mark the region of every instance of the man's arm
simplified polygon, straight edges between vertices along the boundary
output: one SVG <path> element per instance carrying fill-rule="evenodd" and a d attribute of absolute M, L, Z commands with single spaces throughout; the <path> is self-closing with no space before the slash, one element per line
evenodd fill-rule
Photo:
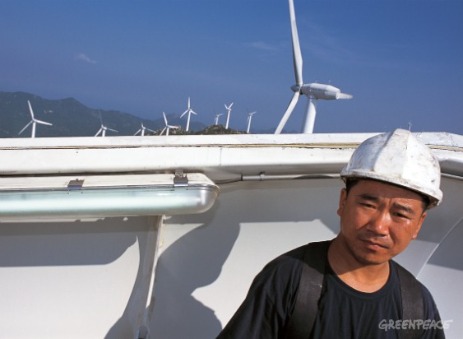
<path fill-rule="evenodd" d="M 423 325 L 424 331 L 422 339 L 445 339 L 444 329 L 448 326 L 451 325 L 445 321 L 441 320 L 440 314 L 431 294 L 426 287 L 422 285 L 423 292 L 424 311 L 425 317 Z"/>
<path fill-rule="evenodd" d="M 277 338 L 281 338 L 284 333 L 284 328 L 294 306 L 294 301 L 300 276 L 301 268 L 301 261 L 293 256 L 288 254 L 280 257 L 269 263 L 255 278 L 245 299 L 237 311 L 219 335 L 218 339 L 232 338 L 241 339 L 264 338 L 268 339 Z"/>

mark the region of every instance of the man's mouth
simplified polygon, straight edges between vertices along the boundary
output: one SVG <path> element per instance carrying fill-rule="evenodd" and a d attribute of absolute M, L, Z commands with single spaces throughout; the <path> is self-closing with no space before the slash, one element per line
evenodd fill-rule
<path fill-rule="evenodd" d="M 389 246 L 383 242 L 380 242 L 368 239 L 361 239 L 362 242 L 370 249 L 375 250 L 384 249 L 388 249 Z"/>

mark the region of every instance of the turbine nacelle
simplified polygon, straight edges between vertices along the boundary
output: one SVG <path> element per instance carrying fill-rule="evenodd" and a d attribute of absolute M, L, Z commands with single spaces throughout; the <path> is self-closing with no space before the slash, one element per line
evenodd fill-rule
<path fill-rule="evenodd" d="M 322 84 L 318 83 L 311 83 L 307 84 L 303 84 L 302 86 L 294 85 L 290 88 L 295 92 L 299 92 L 299 94 L 303 94 L 310 98 L 315 99 L 330 100 L 347 99 L 351 99 L 353 95 L 342 93 L 340 89 L 331 85 Z"/>

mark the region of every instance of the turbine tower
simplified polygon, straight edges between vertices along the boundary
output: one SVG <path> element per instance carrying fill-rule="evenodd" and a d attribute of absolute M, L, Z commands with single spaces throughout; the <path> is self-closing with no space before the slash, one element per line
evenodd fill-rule
<path fill-rule="evenodd" d="M 312 133 L 313 131 L 316 114 L 316 110 L 314 101 L 319 99 L 326 100 L 351 99 L 353 95 L 342 93 L 340 89 L 330 85 L 317 83 L 312 83 L 304 84 L 302 74 L 303 62 L 301 50 L 299 42 L 295 13 L 293 0 L 289 0 L 289 6 L 291 29 L 293 52 L 293 62 L 296 84 L 291 87 L 294 93 L 294 94 L 280 122 L 275 131 L 275 135 L 281 133 L 285 125 L 298 101 L 301 94 L 302 94 L 308 97 L 308 103 L 303 130 L 303 133 Z"/>
<path fill-rule="evenodd" d="M 253 115 L 257 113 L 258 112 L 250 112 L 249 114 L 248 112 L 247 123 L 247 132 L 249 135 L 250 131 L 250 128 Z"/>
<path fill-rule="evenodd" d="M 197 115 L 198 114 L 191 109 L 190 101 L 190 97 L 188 97 L 188 99 L 187 110 L 184 111 L 180 117 L 181 119 L 186 113 L 187 115 L 187 120 L 186 129 L 185 129 L 188 133 L 189 129 L 189 127 L 191 114 Z"/>
<path fill-rule="evenodd" d="M 164 123 L 165 121 L 165 126 L 161 132 L 160 135 L 161 135 L 165 132 L 166 132 L 166 136 L 170 135 L 169 134 L 170 129 L 178 129 L 179 127 L 180 126 L 169 125 L 167 119 L 167 118 L 164 112 L 163 111 Z"/>
<path fill-rule="evenodd" d="M 135 136 L 139 134 L 142 136 L 146 135 L 145 134 L 145 130 L 150 131 L 154 133 L 154 131 L 146 127 L 145 127 L 143 123 L 141 123 L 141 128 L 133 135 Z"/>
<path fill-rule="evenodd" d="M 42 121 L 35 118 L 34 114 L 30 101 L 28 100 L 29 111 L 31 116 L 31 121 L 27 124 L 21 130 L 18 134 L 19 135 L 23 132 L 31 125 L 32 125 L 32 127 L 31 138 L 35 138 L 36 132 L 36 124 L 39 124 L 52 126 L 52 124 L 47 122 Z"/>
<path fill-rule="evenodd" d="M 221 113 L 219 115 L 218 113 L 215 117 L 214 124 L 217 125 L 218 125 L 219 117 L 224 114 Z"/>
<path fill-rule="evenodd" d="M 227 129 L 229 128 L 230 114 L 232 109 L 233 103 L 233 102 L 231 103 L 227 106 L 226 104 L 224 105 L 227 111 L 227 116 L 225 128 Z"/>

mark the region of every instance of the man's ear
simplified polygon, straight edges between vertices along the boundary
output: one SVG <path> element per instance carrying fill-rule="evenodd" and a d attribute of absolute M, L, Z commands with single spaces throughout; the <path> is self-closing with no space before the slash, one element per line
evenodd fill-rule
<path fill-rule="evenodd" d="M 426 211 L 422 213 L 414 231 L 412 235 L 412 239 L 415 240 L 417 237 L 424 221 L 427 215 L 427 213 Z"/>
<path fill-rule="evenodd" d="M 339 203 L 337 213 L 340 216 L 342 213 L 344 209 L 346 203 L 347 195 L 347 191 L 344 187 L 340 192 Z"/>

